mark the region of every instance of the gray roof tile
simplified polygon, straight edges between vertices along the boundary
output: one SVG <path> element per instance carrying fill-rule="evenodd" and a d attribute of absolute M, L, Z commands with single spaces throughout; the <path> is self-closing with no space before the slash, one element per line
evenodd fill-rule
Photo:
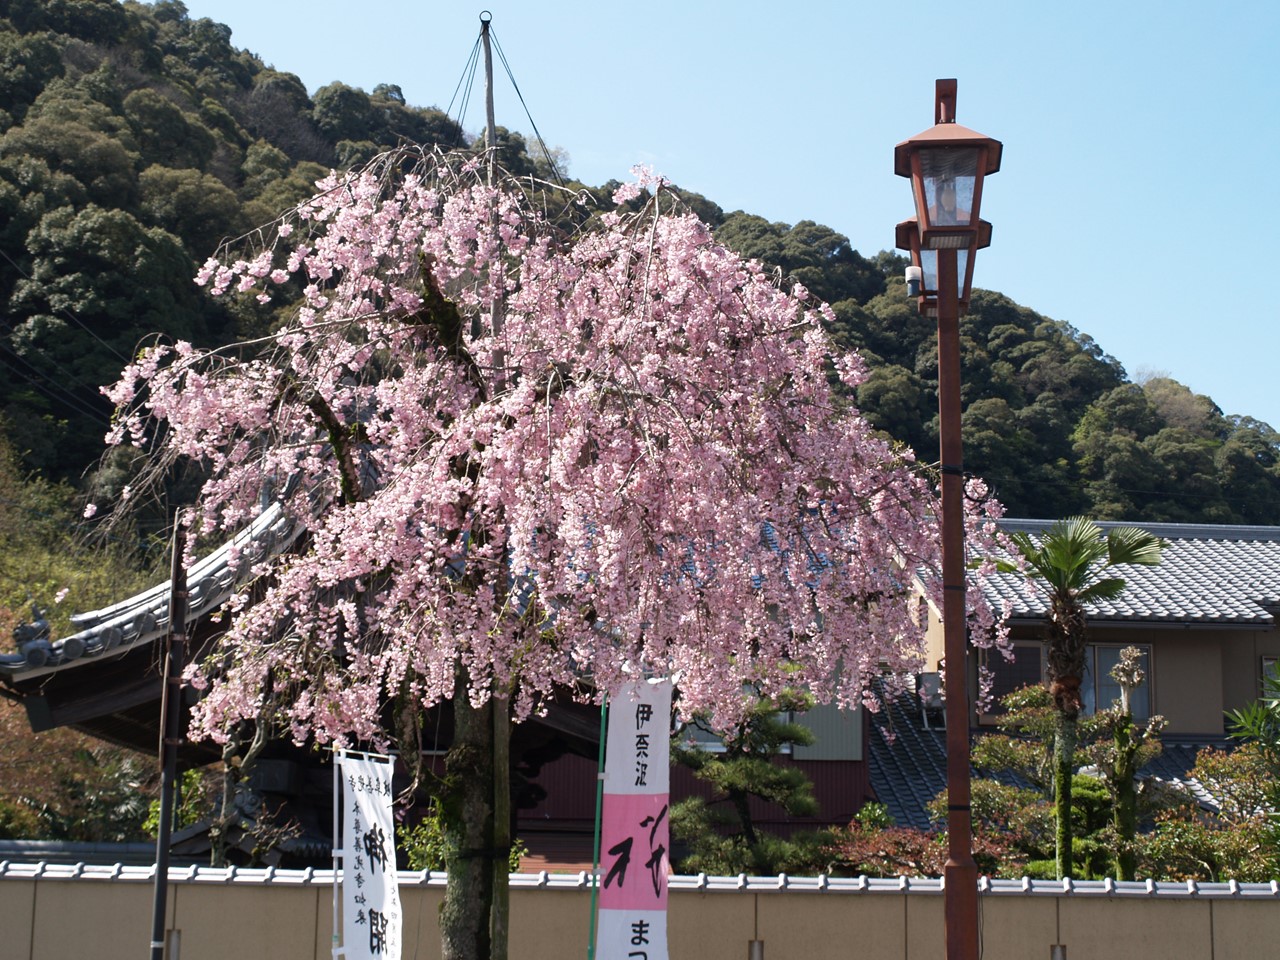
<path fill-rule="evenodd" d="M 884 697 L 881 709 L 871 715 L 868 758 L 870 782 L 878 800 L 886 806 L 896 825 L 925 830 L 936 828 L 928 817 L 927 806 L 947 785 L 945 731 L 935 726 L 927 730 L 917 694 L 908 692 L 894 697 Z M 1220 802 L 1204 785 L 1189 775 L 1200 751 L 1207 747 L 1224 750 L 1233 748 L 1234 742 L 1224 737 L 1176 735 L 1164 741 L 1162 752 L 1139 771 L 1139 778 L 1151 777 L 1184 788 L 1203 809 L 1215 812 L 1220 809 Z M 1011 775 L 971 768 L 971 775 L 1027 787 Z"/>
<path fill-rule="evenodd" d="M 1276 611 L 1280 609 L 1280 527 L 1102 522 L 1103 529 L 1127 526 L 1138 527 L 1163 538 L 1167 543 L 1161 563 L 1153 567 L 1130 565 L 1118 568 L 1128 587 L 1117 599 L 1088 605 L 1089 618 L 1095 622 L 1144 620 L 1163 623 L 1210 624 L 1268 627 L 1274 625 Z M 1047 599 L 1019 574 L 998 574 L 989 580 L 985 589 L 991 602 L 1011 601 L 1013 619 L 1043 619 L 1047 612 Z M 1003 530 L 1027 532 L 1034 538 L 1045 531 L 1053 521 L 1006 519 L 999 524 Z"/>

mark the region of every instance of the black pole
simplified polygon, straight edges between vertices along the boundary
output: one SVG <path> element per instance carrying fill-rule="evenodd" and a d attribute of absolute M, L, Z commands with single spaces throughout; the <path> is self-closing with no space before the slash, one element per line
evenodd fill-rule
<path fill-rule="evenodd" d="M 185 655 L 187 594 L 186 573 L 183 562 L 185 538 L 180 521 L 175 528 L 172 550 L 169 608 L 169 631 L 166 638 L 161 713 L 161 733 L 159 752 L 162 773 L 155 871 L 152 930 L 149 960 L 164 960 L 167 884 L 169 867 L 171 834 L 176 789 L 177 755 L 181 739 L 181 689 Z"/>

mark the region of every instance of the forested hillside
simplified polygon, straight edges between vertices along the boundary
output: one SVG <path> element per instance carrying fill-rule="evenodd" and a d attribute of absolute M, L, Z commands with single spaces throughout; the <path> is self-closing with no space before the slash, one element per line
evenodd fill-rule
<path fill-rule="evenodd" d="M 148 4 L 107 0 L 0 0 L 0 428 L 30 474 L 98 487 L 95 496 L 109 495 L 127 482 L 131 465 L 118 461 L 95 469 L 111 410 L 98 393 L 147 337 L 185 338 L 204 345 L 245 341 L 271 327 L 272 316 L 250 299 L 229 304 L 208 299 L 191 279 L 222 239 L 243 234 L 305 196 L 328 169 L 350 167 L 403 140 L 470 149 L 471 139 L 439 109 L 409 106 L 395 85 L 383 84 L 368 92 L 335 82 L 309 94 L 298 78 L 233 47 L 229 28 L 207 19 L 192 19 L 178 0 Z M 966 467 L 988 478 L 1013 514 L 1048 518 L 1082 511 L 1099 518 L 1280 524 L 1280 436 L 1267 425 L 1243 416 L 1224 416 L 1212 400 L 1162 376 L 1138 384 L 1087 334 L 992 292 L 977 292 L 962 326 Z M 918 450 L 923 461 L 936 458 L 936 351 L 934 331 L 903 295 L 900 258 L 890 252 L 863 258 L 842 236 L 814 221 L 781 225 L 744 212 L 725 213 L 710 199 L 690 195 L 689 202 L 729 246 L 769 264 L 835 306 L 838 340 L 863 352 L 872 372 L 855 399 L 875 426 Z M 518 134 L 500 130 L 501 160 L 516 174 L 550 173 Z"/>

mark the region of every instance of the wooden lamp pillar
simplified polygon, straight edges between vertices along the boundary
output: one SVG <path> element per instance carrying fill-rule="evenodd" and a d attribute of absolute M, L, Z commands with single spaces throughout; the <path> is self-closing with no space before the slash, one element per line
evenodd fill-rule
<path fill-rule="evenodd" d="M 968 674 L 965 604 L 966 591 L 963 504 L 960 374 L 958 322 L 969 301 L 976 250 L 990 243 L 991 226 L 979 218 L 983 178 L 999 170 L 1002 144 L 955 123 L 956 80 L 936 81 L 935 126 L 895 147 L 895 174 L 911 178 L 917 217 L 897 225 L 898 247 L 911 251 L 912 263 L 907 276 L 909 293 L 916 296 L 922 315 L 936 318 L 938 326 L 938 386 L 940 429 L 942 558 L 948 806 L 948 859 L 944 868 L 944 905 L 947 960 L 978 960 L 977 868 L 972 854 Z"/>

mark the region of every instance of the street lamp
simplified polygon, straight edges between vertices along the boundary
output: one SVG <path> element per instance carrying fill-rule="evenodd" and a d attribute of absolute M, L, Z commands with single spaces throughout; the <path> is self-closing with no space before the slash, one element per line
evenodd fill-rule
<path fill-rule="evenodd" d="M 979 218 L 984 177 L 999 170 L 1002 144 L 955 123 L 956 80 L 947 78 L 936 82 L 935 126 L 895 147 L 895 174 L 911 178 L 917 217 L 897 225 L 897 247 L 911 252 L 912 265 L 907 270 L 908 295 L 916 296 L 921 314 L 938 320 L 938 382 L 940 433 L 944 648 L 946 668 L 946 726 L 948 805 L 948 859 L 944 868 L 944 904 L 947 960 L 978 960 L 977 867 L 972 855 L 969 723 L 963 513 L 963 477 L 960 410 L 959 316 L 968 306 L 976 250 L 990 243 L 991 226 Z"/>

